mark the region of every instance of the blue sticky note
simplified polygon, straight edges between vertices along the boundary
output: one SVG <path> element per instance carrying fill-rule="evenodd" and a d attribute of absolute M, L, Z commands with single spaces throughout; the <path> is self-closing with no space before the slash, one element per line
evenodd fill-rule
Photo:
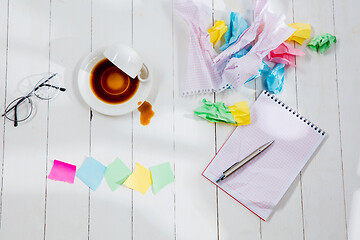
<path fill-rule="evenodd" d="M 274 93 L 272 94 L 277 94 L 281 92 L 283 88 L 285 71 L 285 65 L 280 63 L 278 63 L 271 71 L 267 76 L 265 82 L 265 86 L 269 92 Z"/>
<path fill-rule="evenodd" d="M 76 176 L 82 181 L 89 187 L 93 190 L 95 191 L 99 186 L 102 180 L 106 170 L 106 167 L 102 164 L 93 158 L 92 157 L 88 157 L 76 173 Z"/>
<path fill-rule="evenodd" d="M 228 27 L 228 31 L 226 32 L 225 37 L 226 43 L 222 46 L 220 48 L 221 51 L 223 51 L 236 42 L 241 35 L 249 26 L 246 21 L 240 14 L 240 13 L 235 12 L 231 12 L 230 17 L 230 23 Z"/>

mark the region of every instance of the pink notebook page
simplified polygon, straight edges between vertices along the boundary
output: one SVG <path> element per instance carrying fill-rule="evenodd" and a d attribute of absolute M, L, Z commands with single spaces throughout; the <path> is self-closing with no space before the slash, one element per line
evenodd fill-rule
<path fill-rule="evenodd" d="M 248 125 L 237 127 L 222 147 L 203 172 L 202 175 L 258 216 L 265 221 L 267 220 L 291 184 L 315 151 L 326 136 L 325 132 L 306 119 L 274 96 L 264 90 L 255 102 L 250 111 L 251 115 L 252 123 Z M 273 144 L 261 154 L 246 164 L 240 169 L 224 180 L 218 183 L 215 182 L 230 165 L 244 158 L 259 147 L 272 140 L 276 140 Z"/>

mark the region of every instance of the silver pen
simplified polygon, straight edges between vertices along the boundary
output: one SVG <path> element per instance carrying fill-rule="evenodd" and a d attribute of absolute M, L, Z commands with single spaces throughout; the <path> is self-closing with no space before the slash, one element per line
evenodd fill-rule
<path fill-rule="evenodd" d="M 275 141 L 273 140 L 269 142 L 260 147 L 243 159 L 242 160 L 235 163 L 226 170 L 224 171 L 222 175 L 216 182 L 217 183 L 223 180 L 239 169 L 248 162 L 264 151 L 266 149 Z"/>

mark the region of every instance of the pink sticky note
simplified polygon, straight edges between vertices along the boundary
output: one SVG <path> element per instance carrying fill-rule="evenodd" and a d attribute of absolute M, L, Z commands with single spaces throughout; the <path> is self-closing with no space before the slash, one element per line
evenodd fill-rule
<path fill-rule="evenodd" d="M 54 160 L 54 164 L 48 176 L 48 178 L 53 180 L 67 182 L 73 184 L 74 182 L 75 175 L 76 171 L 76 166 L 74 165 L 63 162 L 62 161 Z"/>

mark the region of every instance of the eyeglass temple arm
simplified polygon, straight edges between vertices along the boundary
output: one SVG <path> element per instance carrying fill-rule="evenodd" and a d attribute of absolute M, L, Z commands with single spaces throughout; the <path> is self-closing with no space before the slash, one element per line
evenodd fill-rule
<path fill-rule="evenodd" d="M 16 104 L 15 107 L 14 112 L 15 110 L 14 117 L 14 127 L 17 127 L 18 126 L 17 113 L 17 108 L 18 104 Z"/>
<path fill-rule="evenodd" d="M 60 89 L 59 90 L 64 92 L 65 90 L 66 92 L 66 89 L 61 87 L 54 86 L 49 84 L 45 84 L 41 86 L 43 86 L 52 87 L 56 89 Z M 41 87 L 40 85 L 39 87 Z"/>

